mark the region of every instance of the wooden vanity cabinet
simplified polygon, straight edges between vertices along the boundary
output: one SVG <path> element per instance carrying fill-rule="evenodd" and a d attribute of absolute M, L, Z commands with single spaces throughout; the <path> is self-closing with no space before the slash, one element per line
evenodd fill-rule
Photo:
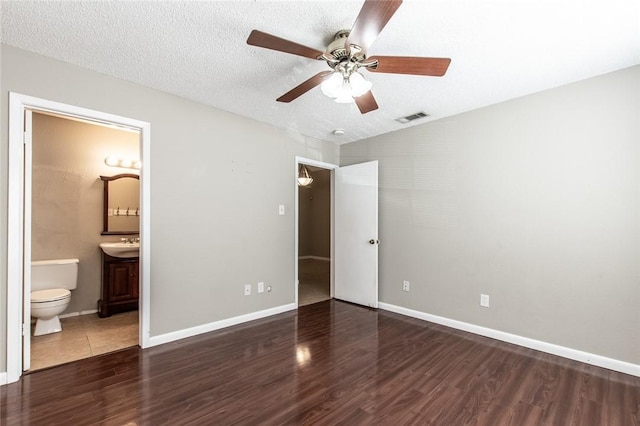
<path fill-rule="evenodd" d="M 101 298 L 98 302 L 98 317 L 108 317 L 116 313 L 130 311 L 138 309 L 139 294 L 139 258 L 118 258 L 102 253 L 102 273 Z"/>

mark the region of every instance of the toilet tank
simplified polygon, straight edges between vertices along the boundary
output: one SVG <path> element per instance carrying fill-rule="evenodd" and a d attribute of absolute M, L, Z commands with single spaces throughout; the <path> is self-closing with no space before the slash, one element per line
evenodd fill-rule
<path fill-rule="evenodd" d="M 56 259 L 52 260 L 31 261 L 31 291 L 59 288 L 71 290 L 76 289 L 77 285 L 78 265 L 80 260 L 76 259 Z"/>

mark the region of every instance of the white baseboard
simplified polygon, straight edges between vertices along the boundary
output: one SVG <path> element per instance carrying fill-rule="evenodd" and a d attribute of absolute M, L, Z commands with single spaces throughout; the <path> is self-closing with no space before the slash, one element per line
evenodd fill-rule
<path fill-rule="evenodd" d="M 93 309 L 95 310 L 91 310 L 76 312 L 67 313 L 59 315 L 60 319 L 72 317 L 75 317 L 83 315 L 94 314 L 98 312 L 97 309 Z M 33 324 L 36 322 L 36 318 L 31 317 L 31 324 Z"/>
<path fill-rule="evenodd" d="M 582 351 L 561 346 L 488 328 L 447 318 L 434 315 L 386 303 L 380 302 L 379 308 L 385 310 L 450 327 L 456 329 L 487 337 L 555 355 L 592 365 L 640 377 L 640 365 L 614 359 Z"/>
<path fill-rule="evenodd" d="M 79 316 L 84 315 L 93 314 L 98 312 L 96 308 L 92 310 L 88 310 L 84 311 L 67 313 L 59 315 L 59 318 L 66 318 Z"/>
<path fill-rule="evenodd" d="M 234 317 L 177 331 L 155 336 L 149 338 L 149 347 L 155 346 L 194 336 L 239 324 L 267 317 L 289 311 L 297 309 L 295 302 L 290 304 L 284 305 L 260 311 Z"/>
<path fill-rule="evenodd" d="M 0 372 L 0 386 L 8 384 L 7 383 L 7 373 L 5 372 Z"/>
<path fill-rule="evenodd" d="M 314 256 L 299 256 L 298 259 L 301 260 L 315 260 L 330 261 L 331 259 L 326 257 Z"/>

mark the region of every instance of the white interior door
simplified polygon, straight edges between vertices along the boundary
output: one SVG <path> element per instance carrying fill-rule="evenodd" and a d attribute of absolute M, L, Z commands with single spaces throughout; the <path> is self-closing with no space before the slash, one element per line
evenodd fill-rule
<path fill-rule="evenodd" d="M 23 209 L 24 213 L 23 278 L 23 327 L 22 331 L 23 349 L 23 371 L 30 370 L 30 327 L 31 323 L 30 304 L 31 280 L 31 218 L 32 192 L 31 188 L 32 172 L 32 111 L 25 108 L 24 160 L 24 204 Z"/>
<path fill-rule="evenodd" d="M 334 206 L 335 216 L 334 238 L 335 250 L 335 271 L 334 298 L 374 308 L 378 308 L 378 160 L 335 169 Z"/>

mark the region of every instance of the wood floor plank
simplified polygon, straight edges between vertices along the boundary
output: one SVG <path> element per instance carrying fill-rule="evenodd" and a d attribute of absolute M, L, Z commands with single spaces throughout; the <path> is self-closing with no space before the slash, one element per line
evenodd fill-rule
<path fill-rule="evenodd" d="M 13 384 L 0 387 L 0 425 L 233 425 L 279 424 L 348 425 L 370 424 L 463 425 L 640 425 L 640 379 L 411 318 L 336 301 L 324 301 L 291 312 L 145 350 L 133 348 L 32 373 Z"/>

